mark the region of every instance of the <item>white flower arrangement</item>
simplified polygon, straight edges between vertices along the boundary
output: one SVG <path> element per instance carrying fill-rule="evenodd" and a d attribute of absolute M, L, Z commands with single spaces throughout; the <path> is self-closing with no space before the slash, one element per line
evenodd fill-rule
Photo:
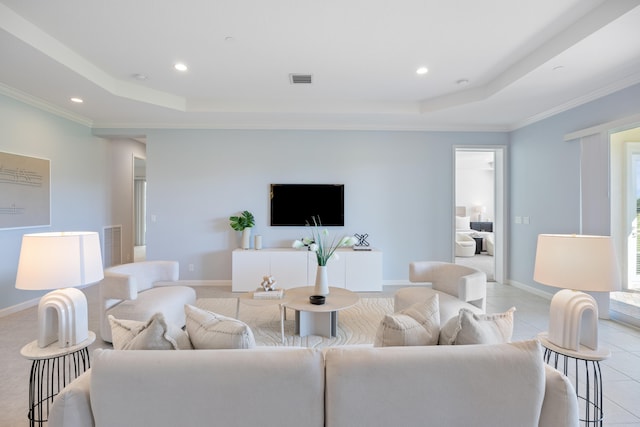
<path fill-rule="evenodd" d="M 348 247 L 357 244 L 357 239 L 352 236 L 344 236 L 338 240 L 336 237 L 330 238 L 328 228 L 320 229 L 321 223 L 319 218 L 312 217 L 313 226 L 308 221 L 306 225 L 312 227 L 312 237 L 307 237 L 293 242 L 293 248 L 297 248 L 309 247 L 309 250 L 315 252 L 317 257 L 318 266 L 326 266 L 328 261 L 332 258 L 337 258 L 336 249 L 340 247 Z"/>

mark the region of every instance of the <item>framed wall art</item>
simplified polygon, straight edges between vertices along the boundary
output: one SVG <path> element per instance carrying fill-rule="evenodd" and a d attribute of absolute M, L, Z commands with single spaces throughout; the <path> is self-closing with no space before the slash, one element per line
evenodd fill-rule
<path fill-rule="evenodd" d="M 0 229 L 49 226 L 51 222 L 50 214 L 51 210 L 50 181 L 50 160 L 9 153 L 0 152 Z"/>

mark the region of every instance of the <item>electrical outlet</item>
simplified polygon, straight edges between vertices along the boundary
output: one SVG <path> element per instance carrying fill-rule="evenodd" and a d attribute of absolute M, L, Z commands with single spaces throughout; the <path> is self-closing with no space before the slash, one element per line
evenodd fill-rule
<path fill-rule="evenodd" d="M 195 271 L 194 270 L 194 264 L 189 264 L 188 266 L 188 270 L 191 272 Z"/>
<path fill-rule="evenodd" d="M 521 224 L 522 222 L 522 217 L 518 216 L 515 216 L 515 224 Z"/>
<path fill-rule="evenodd" d="M 530 224 L 530 218 L 529 216 L 525 216 L 524 218 L 523 216 L 523 223 L 526 224 Z"/>

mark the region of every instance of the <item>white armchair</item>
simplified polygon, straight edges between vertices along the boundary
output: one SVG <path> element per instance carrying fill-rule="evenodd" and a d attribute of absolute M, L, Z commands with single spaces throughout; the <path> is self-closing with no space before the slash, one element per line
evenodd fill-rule
<path fill-rule="evenodd" d="M 476 242 L 472 237 L 467 234 L 463 233 L 456 233 L 455 252 L 455 256 L 460 257 L 474 257 L 476 250 Z"/>
<path fill-rule="evenodd" d="M 120 265 L 104 269 L 104 278 L 99 284 L 100 320 L 100 331 L 102 339 L 107 342 L 111 342 L 112 338 L 108 315 L 112 315 L 119 319 L 146 321 L 154 314 L 159 312 L 163 313 L 167 323 L 184 327 L 185 321 L 184 304 L 195 304 L 196 296 L 195 292 L 191 287 L 175 285 L 179 275 L 179 264 L 175 261 L 145 261 Z"/>
<path fill-rule="evenodd" d="M 486 274 L 473 268 L 452 263 L 429 261 L 410 262 L 409 280 L 415 283 L 431 283 L 431 287 L 421 286 L 402 288 L 396 292 L 394 298 L 394 311 L 399 311 L 419 301 L 426 299 L 436 291 L 439 295 L 441 324 L 458 314 L 460 308 L 467 308 L 476 313 L 481 314 L 486 312 Z"/>

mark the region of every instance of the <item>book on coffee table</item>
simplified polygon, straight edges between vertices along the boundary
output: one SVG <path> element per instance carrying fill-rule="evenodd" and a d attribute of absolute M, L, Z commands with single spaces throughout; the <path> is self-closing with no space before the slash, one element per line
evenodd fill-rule
<path fill-rule="evenodd" d="M 253 294 L 253 299 L 282 299 L 284 295 L 284 289 L 274 289 L 276 290 L 268 291 L 255 291 Z"/>

